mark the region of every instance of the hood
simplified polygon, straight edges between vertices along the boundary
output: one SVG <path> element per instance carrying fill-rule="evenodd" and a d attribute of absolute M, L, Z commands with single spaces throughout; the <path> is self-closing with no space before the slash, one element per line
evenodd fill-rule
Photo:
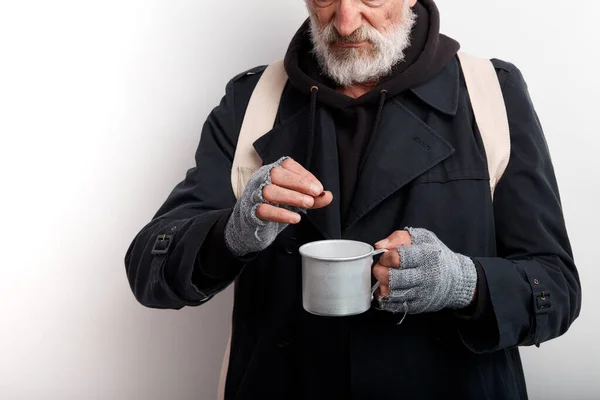
<path fill-rule="evenodd" d="M 312 51 L 313 47 L 310 36 L 310 27 L 309 20 L 305 21 L 292 39 L 284 60 L 285 68 L 291 84 L 303 93 L 309 94 L 313 86 L 319 87 L 318 102 L 339 109 L 370 103 L 378 103 L 381 94 L 384 90 L 387 98 L 392 97 L 401 92 L 423 84 L 442 71 L 455 55 L 461 46 L 454 40 L 439 33 L 440 23 L 439 11 L 433 0 L 419 0 L 413 9 L 417 15 L 417 19 L 411 35 L 411 45 L 406 49 L 404 60 L 395 65 L 390 74 L 380 80 L 379 84 L 367 93 L 356 99 L 345 95 L 337 91 L 336 84 L 323 74 L 315 56 Z"/>

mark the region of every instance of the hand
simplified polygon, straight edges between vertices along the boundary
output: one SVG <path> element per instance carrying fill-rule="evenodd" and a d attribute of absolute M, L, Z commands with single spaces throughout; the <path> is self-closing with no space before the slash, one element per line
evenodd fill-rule
<path fill-rule="evenodd" d="M 407 231 L 397 231 L 385 241 L 379 242 L 376 246 L 380 248 L 395 248 L 396 251 L 389 251 L 382 256 L 374 269 L 374 274 L 380 283 L 380 290 L 377 296 L 381 310 L 393 312 L 406 312 L 413 314 L 438 311 L 444 308 L 459 309 L 468 306 L 474 297 L 477 281 L 477 272 L 473 261 L 468 257 L 453 252 L 442 243 L 433 232 L 423 229 L 407 228 Z"/>
<path fill-rule="evenodd" d="M 225 242 L 230 251 L 237 256 L 241 256 L 266 249 L 289 224 L 297 224 L 301 219 L 300 214 L 309 209 L 321 208 L 330 204 L 333 198 L 332 193 L 323 190 L 323 186 L 312 174 L 292 159 L 285 157 L 276 162 L 262 167 L 253 174 L 236 204 L 225 229 Z"/>
<path fill-rule="evenodd" d="M 398 230 L 393 233 L 387 238 L 376 243 L 375 245 L 376 249 L 383 249 L 396 250 L 394 251 L 389 251 L 383 254 L 373 271 L 374 275 L 380 283 L 380 285 L 375 295 L 377 299 L 378 296 L 389 297 L 389 273 L 390 267 L 397 268 L 400 266 L 400 257 L 396 247 L 403 246 L 408 246 L 412 244 L 412 240 L 408 231 L 402 230 Z"/>
<path fill-rule="evenodd" d="M 262 188 L 262 198 L 267 202 L 258 206 L 256 210 L 256 216 L 263 221 L 293 224 L 300 222 L 301 218 L 300 213 L 279 206 L 289 206 L 304 209 L 316 209 L 328 206 L 333 200 L 332 192 L 324 191 L 323 186 L 315 176 L 291 158 L 287 158 L 278 166 L 273 167 L 270 171 L 270 182 Z"/>

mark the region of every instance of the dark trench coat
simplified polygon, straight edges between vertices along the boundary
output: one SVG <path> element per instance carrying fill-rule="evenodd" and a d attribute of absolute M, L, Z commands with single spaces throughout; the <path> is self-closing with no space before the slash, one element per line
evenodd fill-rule
<path fill-rule="evenodd" d="M 194 166 L 152 219 L 133 240 L 125 258 L 127 277 L 138 301 L 148 307 L 176 309 L 203 304 L 235 280 L 232 345 L 226 390 L 226 399 L 337 399 L 343 390 L 330 384 L 345 379 L 353 399 L 523 399 L 528 396 L 517 346 L 536 345 L 562 335 L 579 314 L 581 301 L 580 284 L 562 214 L 559 193 L 547 145 L 521 72 L 511 64 L 493 59 L 502 88 L 510 124 L 512 150 L 509 165 L 491 200 L 485 152 L 474 118 L 458 60 L 453 60 L 443 72 L 425 84 L 389 99 L 344 225 L 340 221 L 337 149 L 332 116 L 326 108 L 319 106 L 312 171 L 334 195 L 334 202 L 325 209 L 310 211 L 299 225 L 288 227 L 267 250 L 242 261 L 217 250 L 212 262 L 198 256 L 215 226 L 227 218 L 236 201 L 230 185 L 230 172 L 237 138 L 249 97 L 264 68 L 257 68 L 234 78 L 227 86 L 225 96 L 204 125 Z M 309 315 L 301 308 L 301 261 L 297 248 L 304 243 L 325 238 L 347 238 L 373 243 L 407 226 L 431 229 L 451 250 L 471 257 L 481 264 L 489 289 L 489 308 L 479 319 L 462 318 L 451 310 L 410 316 L 399 326 L 399 316 L 373 309 L 359 316 L 345 318 L 347 356 L 344 368 L 320 355 L 341 344 L 336 335 L 340 328 L 339 320 Z M 301 161 L 306 157 L 309 118 L 308 97 L 290 86 L 285 88 L 275 128 L 253 144 L 266 165 L 286 155 Z"/>

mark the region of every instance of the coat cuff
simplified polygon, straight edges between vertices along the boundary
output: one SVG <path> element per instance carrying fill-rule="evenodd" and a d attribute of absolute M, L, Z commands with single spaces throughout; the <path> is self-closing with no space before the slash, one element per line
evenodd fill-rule
<path fill-rule="evenodd" d="M 477 260 L 473 259 L 478 274 L 477 293 L 477 298 L 470 306 L 464 309 L 456 311 L 455 314 L 459 320 L 459 331 L 463 342 L 467 348 L 476 353 L 482 353 L 496 348 L 499 340 L 498 325 L 491 299 L 489 286 L 485 271 L 481 263 Z"/>
<path fill-rule="evenodd" d="M 258 253 L 253 253 L 240 257 L 236 257 L 228 248 L 225 241 L 225 230 L 232 211 L 230 209 L 229 212 L 223 213 L 212 228 L 201 248 L 197 259 L 195 271 L 207 279 L 213 281 L 231 282 L 239 275 L 244 265 L 251 261 L 256 257 Z"/>
<path fill-rule="evenodd" d="M 476 297 L 470 305 L 462 309 L 455 311 L 455 315 L 459 318 L 466 321 L 476 321 L 482 319 L 485 313 L 491 311 L 491 306 L 490 302 L 489 289 L 483 268 L 477 260 L 472 260 L 476 268 L 477 276 Z"/>

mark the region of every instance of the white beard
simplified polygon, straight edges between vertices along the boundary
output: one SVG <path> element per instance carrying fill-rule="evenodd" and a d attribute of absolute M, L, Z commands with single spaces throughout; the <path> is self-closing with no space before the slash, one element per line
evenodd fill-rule
<path fill-rule="evenodd" d="M 342 87 L 347 87 L 353 84 L 371 82 L 376 81 L 390 73 L 393 66 L 404 59 L 404 51 L 409 47 L 411 32 L 416 21 L 417 16 L 410 6 L 409 1 L 405 1 L 402 23 L 385 32 L 380 32 L 368 24 L 364 24 L 349 36 L 345 37 L 340 36 L 332 22 L 321 28 L 316 16 L 309 9 L 311 38 L 316 56 L 323 73 Z M 330 48 L 331 43 L 356 43 L 366 41 L 372 45 L 368 48 L 361 47 L 355 48 Z"/>

